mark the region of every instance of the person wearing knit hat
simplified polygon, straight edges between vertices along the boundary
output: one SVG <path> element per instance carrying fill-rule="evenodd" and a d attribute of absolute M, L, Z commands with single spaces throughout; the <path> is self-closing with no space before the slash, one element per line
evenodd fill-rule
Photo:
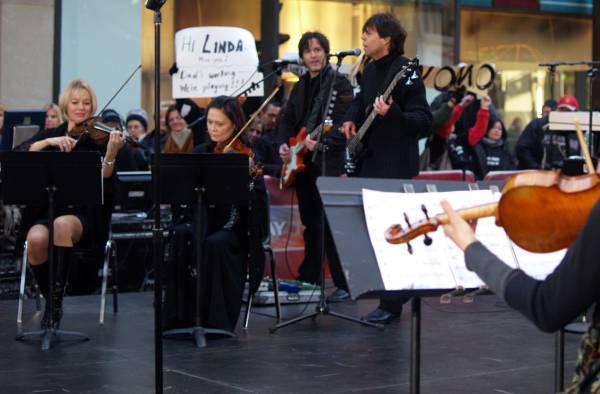
<path fill-rule="evenodd" d="M 111 127 L 118 129 L 118 130 L 122 130 L 122 119 L 120 115 L 116 110 L 110 109 L 105 109 L 101 114 L 101 116 L 102 122 Z"/>
<path fill-rule="evenodd" d="M 140 108 L 129 111 L 126 118 L 126 128 L 128 133 L 137 140 L 140 141 L 145 137 L 147 130 L 148 116 L 146 111 Z"/>

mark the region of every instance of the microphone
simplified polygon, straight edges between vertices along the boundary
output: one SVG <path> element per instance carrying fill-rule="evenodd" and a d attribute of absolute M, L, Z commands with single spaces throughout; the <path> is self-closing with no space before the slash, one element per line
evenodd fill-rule
<path fill-rule="evenodd" d="M 361 50 L 358 48 L 352 48 L 354 49 L 331 53 L 327 56 L 330 57 L 336 57 L 340 58 L 348 56 L 358 56 L 361 54 Z"/>
<path fill-rule="evenodd" d="M 303 64 L 300 58 L 293 58 L 291 59 L 277 59 L 273 61 L 272 62 L 273 66 L 276 67 L 282 67 L 291 64 L 297 65 L 301 65 Z"/>

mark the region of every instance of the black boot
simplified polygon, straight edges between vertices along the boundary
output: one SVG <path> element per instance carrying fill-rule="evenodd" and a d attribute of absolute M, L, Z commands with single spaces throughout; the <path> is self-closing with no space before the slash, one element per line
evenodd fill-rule
<path fill-rule="evenodd" d="M 52 316 L 53 323 L 51 327 L 58 330 L 63 313 L 62 306 L 65 288 L 69 269 L 72 247 L 63 247 L 55 246 L 55 259 L 54 263 L 55 267 L 54 284 L 50 297 L 52 297 L 54 312 Z M 50 314 L 49 302 L 46 302 L 46 307 L 44 317 L 42 320 L 42 328 L 48 328 L 48 318 Z"/>
<path fill-rule="evenodd" d="M 48 301 L 49 299 L 49 264 L 47 261 L 39 265 L 32 265 L 30 266 L 36 280 L 39 290 L 41 294 L 44 298 L 46 306 L 43 317 L 40 324 L 41 329 L 46 329 L 48 324 L 49 311 L 48 313 L 49 305 Z"/>

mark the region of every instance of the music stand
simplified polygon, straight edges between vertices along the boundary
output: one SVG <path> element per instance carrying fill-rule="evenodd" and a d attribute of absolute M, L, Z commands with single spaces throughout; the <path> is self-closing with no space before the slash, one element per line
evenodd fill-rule
<path fill-rule="evenodd" d="M 235 336 L 232 332 L 220 329 L 204 328 L 202 324 L 202 302 L 201 298 L 202 264 L 202 244 L 205 239 L 202 235 L 205 228 L 205 221 L 204 208 L 209 204 L 248 205 L 249 197 L 249 169 L 248 156 L 241 154 L 182 154 L 166 154 L 161 156 L 161 164 L 159 181 L 162 186 L 159 198 L 160 203 L 177 204 L 184 204 L 194 206 L 194 258 L 196 266 L 196 276 L 195 280 L 196 298 L 194 321 L 194 326 L 186 328 L 168 330 L 163 333 L 164 338 L 183 334 L 191 335 L 199 348 L 206 346 L 205 334 L 217 334 Z"/>
<path fill-rule="evenodd" d="M 49 234 L 48 247 L 49 279 L 49 289 L 54 288 L 54 250 L 53 243 L 54 235 L 53 224 L 56 204 L 65 205 L 99 205 L 103 203 L 103 189 L 102 164 L 99 152 L 71 152 L 67 154 L 60 152 L 1 152 L 0 157 L 2 184 L 2 199 L 9 204 L 25 204 L 41 206 L 48 205 L 49 222 L 48 229 Z M 41 330 L 26 332 L 19 332 L 15 339 L 22 340 L 35 336 L 41 336 L 42 350 L 48 350 L 52 345 L 52 340 L 60 335 L 67 336 L 83 341 L 90 339 L 84 334 L 79 332 L 60 330 L 53 327 L 54 309 L 53 297 L 49 295 L 46 301 L 49 305 L 48 327 Z"/>

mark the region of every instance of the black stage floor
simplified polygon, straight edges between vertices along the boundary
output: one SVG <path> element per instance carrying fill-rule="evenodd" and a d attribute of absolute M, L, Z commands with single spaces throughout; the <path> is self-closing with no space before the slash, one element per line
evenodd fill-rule
<path fill-rule="evenodd" d="M 164 340 L 164 393 L 407 393 L 409 389 L 410 313 L 407 307 L 400 321 L 381 330 L 364 327 L 328 316 L 322 316 L 287 327 L 274 334 L 269 334 L 268 329 L 275 320 L 253 313 L 247 333 L 238 327 L 238 338 L 210 340 L 206 349 L 198 349 L 188 340 Z M 15 341 L 17 301 L 0 301 L 1 336 L 0 375 L 0 393 L 152 393 L 154 389 L 154 365 L 152 293 L 121 294 L 119 315 L 113 315 L 109 307 L 104 327 L 98 325 L 99 296 L 66 297 L 62 329 L 85 331 L 92 338 L 88 342 L 72 344 L 62 342 L 48 352 L 41 352 L 38 341 L 23 343 Z M 471 305 L 462 304 L 460 297 L 450 305 L 441 305 L 438 298 L 423 299 L 421 393 L 552 393 L 554 385 L 554 335 L 541 333 L 521 316 L 510 310 L 494 296 L 481 296 Z M 374 300 L 332 305 L 333 310 L 356 315 L 364 314 L 376 305 Z M 566 381 L 570 379 L 580 336 L 566 334 Z M 25 328 L 37 328 L 39 319 L 33 301 L 27 301 L 24 322 Z M 289 317 L 302 311 L 301 306 L 284 306 L 284 314 Z M 254 308 L 261 313 L 273 313 L 272 308 Z"/>

